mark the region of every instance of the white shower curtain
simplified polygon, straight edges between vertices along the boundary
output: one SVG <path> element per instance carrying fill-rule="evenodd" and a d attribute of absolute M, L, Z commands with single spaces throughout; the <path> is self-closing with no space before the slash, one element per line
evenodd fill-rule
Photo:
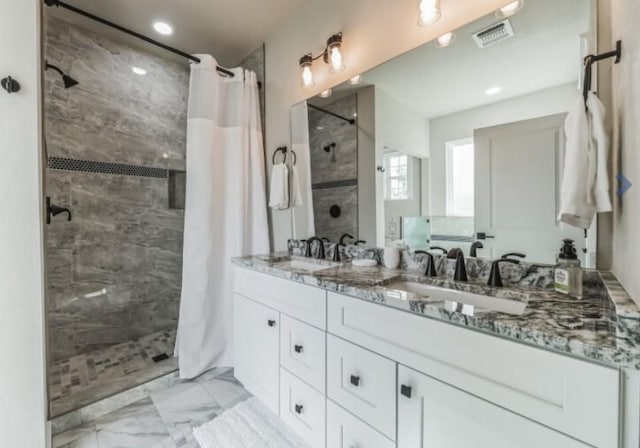
<path fill-rule="evenodd" d="M 233 69 L 234 77 L 224 77 L 216 71 L 217 64 L 213 56 L 199 55 L 201 62 L 192 65 L 188 109 L 187 150 L 187 172 L 182 287 L 179 322 L 175 353 L 178 359 L 181 378 L 192 378 L 214 367 L 232 365 L 233 306 L 231 257 L 269 252 L 268 226 L 266 202 L 264 156 L 256 75 L 241 68 Z"/>

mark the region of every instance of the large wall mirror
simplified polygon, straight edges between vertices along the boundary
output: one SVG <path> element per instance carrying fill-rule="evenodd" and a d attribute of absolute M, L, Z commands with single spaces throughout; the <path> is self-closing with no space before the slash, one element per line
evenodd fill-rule
<path fill-rule="evenodd" d="M 438 246 L 447 249 L 458 247 L 469 253 L 474 242 L 482 243 L 476 255 L 492 259 L 513 251 L 526 254 L 526 261 L 553 264 L 563 238 L 575 239 L 584 266 L 596 267 L 596 229 L 577 229 L 557 222 L 564 147 L 564 123 L 567 112 L 580 100 L 582 57 L 595 50 L 595 3 L 590 0 L 527 0 L 522 10 L 507 19 L 489 15 L 373 69 L 323 95 L 294 106 L 291 111 L 292 147 L 297 155 L 297 169 L 304 198 L 302 205 L 293 208 L 294 238 L 302 239 L 314 235 L 336 241 L 346 233 L 370 246 L 384 246 L 401 239 L 414 250 Z"/>

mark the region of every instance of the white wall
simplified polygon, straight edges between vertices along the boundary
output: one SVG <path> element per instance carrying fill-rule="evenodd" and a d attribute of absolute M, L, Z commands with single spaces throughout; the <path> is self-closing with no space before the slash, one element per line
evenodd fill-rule
<path fill-rule="evenodd" d="M 47 446 L 45 384 L 43 255 L 41 157 L 40 6 L 41 0 L 0 0 L 0 77 L 11 75 L 21 83 L 22 91 L 10 95 L 0 89 L 0 149 L 2 156 L 0 167 L 0 190 L 2 194 L 3 215 L 0 222 L 0 378 L 0 446 L 38 448 Z"/>
<path fill-rule="evenodd" d="M 570 84 L 553 88 L 457 113 L 432 119 L 430 123 L 430 176 L 423 172 L 423 178 L 429 179 L 431 212 L 423 211 L 425 215 L 443 216 L 446 211 L 446 143 L 457 140 L 472 137 L 476 129 L 555 114 L 568 111 L 570 107 L 574 105 L 579 95 L 576 84 Z"/>
<path fill-rule="evenodd" d="M 614 133 L 613 148 L 613 175 L 622 172 L 634 185 L 627 193 L 614 201 L 614 218 L 613 271 L 636 302 L 640 305 L 640 240 L 639 236 L 640 228 L 640 34 L 637 27 L 640 22 L 640 8 L 637 0 L 613 0 L 611 6 L 612 28 L 613 41 L 623 40 L 623 54 L 620 64 L 613 66 L 612 80 Z M 611 62 L 601 62 L 600 71 L 607 70 Z M 617 191 L 617 182 L 613 181 L 613 192 Z"/>
<path fill-rule="evenodd" d="M 377 135 L 383 151 L 394 150 L 412 155 L 419 158 L 425 158 L 429 156 L 429 120 L 407 106 L 381 89 L 376 87 L 376 101 L 375 106 L 378 112 Z"/>
<path fill-rule="evenodd" d="M 280 145 L 289 144 L 289 107 L 331 86 L 336 85 L 385 61 L 429 41 L 446 32 L 470 22 L 510 2 L 510 0 L 484 0 L 480 2 L 470 2 L 466 0 L 443 0 L 443 19 L 430 29 L 417 27 L 417 0 L 312 0 L 310 4 L 301 10 L 266 41 L 266 149 L 268 154 Z M 313 67 L 317 85 L 312 89 L 303 89 L 300 80 L 298 61 L 301 56 L 312 51 L 316 54 L 323 49 L 328 37 L 338 31 L 344 32 L 344 53 L 347 69 L 339 74 L 331 75 L 326 65 L 319 60 Z M 284 249 L 291 234 L 290 211 L 272 213 L 274 249 Z"/>

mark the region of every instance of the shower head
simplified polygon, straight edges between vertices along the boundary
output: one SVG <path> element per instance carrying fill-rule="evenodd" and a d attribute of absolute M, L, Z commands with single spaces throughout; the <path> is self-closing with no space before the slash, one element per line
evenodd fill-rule
<path fill-rule="evenodd" d="M 79 84 L 78 81 L 77 81 L 67 74 L 63 72 L 60 68 L 47 62 L 46 61 L 45 70 L 52 69 L 58 72 L 62 77 L 64 88 L 67 89 Z"/>

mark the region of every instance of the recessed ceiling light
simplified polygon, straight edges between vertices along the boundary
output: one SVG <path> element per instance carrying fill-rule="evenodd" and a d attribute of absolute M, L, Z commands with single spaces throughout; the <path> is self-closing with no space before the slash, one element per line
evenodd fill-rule
<path fill-rule="evenodd" d="M 327 89 L 323 91 L 318 95 L 322 98 L 329 98 L 332 94 L 332 89 Z"/>
<path fill-rule="evenodd" d="M 157 21 L 159 22 L 154 22 L 153 27 L 155 31 L 163 35 L 169 35 L 173 34 L 173 27 L 169 24 L 165 22 Z"/>
<path fill-rule="evenodd" d="M 502 87 L 498 86 L 488 88 L 485 92 L 485 94 L 489 96 L 495 95 L 501 92 L 502 91 Z"/>
<path fill-rule="evenodd" d="M 142 76 L 147 74 L 147 72 L 145 69 L 138 67 L 134 67 L 136 66 L 132 67 L 132 72 L 138 75 Z"/>
<path fill-rule="evenodd" d="M 349 84 L 354 85 L 358 85 L 362 80 L 362 75 L 360 74 L 349 79 Z"/>
<path fill-rule="evenodd" d="M 508 4 L 501 8 L 496 11 L 496 16 L 499 18 L 506 18 L 511 16 L 515 14 L 520 11 L 523 7 L 525 2 L 524 0 L 517 0 Z"/>
<path fill-rule="evenodd" d="M 455 39 L 455 35 L 453 32 L 449 32 L 440 36 L 436 39 L 435 45 L 440 48 L 448 47 L 448 46 L 452 44 Z"/>

